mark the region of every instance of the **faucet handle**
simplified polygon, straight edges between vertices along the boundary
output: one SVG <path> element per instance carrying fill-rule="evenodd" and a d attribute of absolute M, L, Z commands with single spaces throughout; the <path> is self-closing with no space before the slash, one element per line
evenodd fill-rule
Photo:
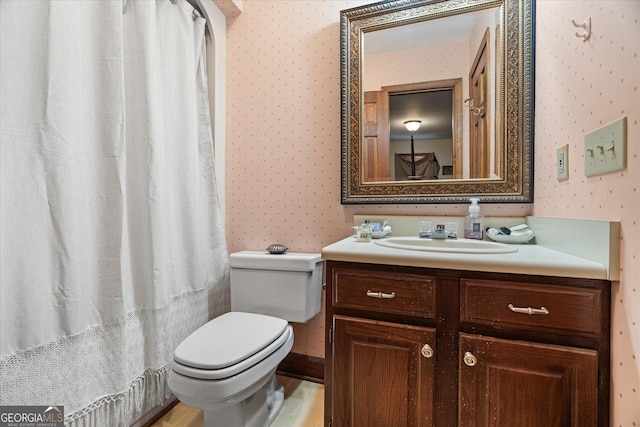
<path fill-rule="evenodd" d="M 448 221 L 446 224 L 445 228 L 445 232 L 446 232 L 448 238 L 457 238 L 457 230 L 458 226 L 456 222 L 454 221 Z"/>

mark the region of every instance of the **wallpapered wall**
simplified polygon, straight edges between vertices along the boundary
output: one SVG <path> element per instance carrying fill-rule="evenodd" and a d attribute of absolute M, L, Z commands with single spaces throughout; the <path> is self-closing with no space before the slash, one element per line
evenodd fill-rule
<path fill-rule="evenodd" d="M 374 91 L 386 86 L 427 81 L 467 77 L 470 66 L 470 61 L 468 53 L 469 48 L 467 43 L 450 43 L 446 44 L 430 45 L 397 51 L 372 54 L 364 56 L 364 67 L 365 71 L 362 84 L 365 91 Z M 463 88 L 464 93 L 468 93 L 468 79 L 464 79 Z M 461 70 L 466 70 L 462 74 Z"/>
<path fill-rule="evenodd" d="M 227 172 L 226 176 L 227 238 L 230 252 L 246 249 L 260 250 L 275 242 L 286 244 L 291 251 L 319 252 L 323 246 L 348 236 L 353 214 L 465 215 L 466 205 L 397 205 L 341 206 L 340 201 L 340 83 L 339 10 L 360 6 L 369 1 L 306 1 L 244 0 L 242 14 L 227 19 Z M 640 2 L 623 0 L 617 1 L 537 0 L 536 49 L 535 204 L 483 205 L 485 216 L 539 216 L 620 221 L 622 225 L 622 280 L 613 284 L 612 355 L 612 426 L 629 427 L 640 426 L 640 176 L 640 124 Z M 628 165 L 625 171 L 588 178 L 584 176 L 583 135 L 622 116 L 628 117 Z M 322 313 L 306 325 L 295 325 L 296 341 L 293 352 L 324 357 Z M 555 168 L 555 149 L 565 143 L 569 144 L 569 181 L 557 182 Z M 589 43 L 575 37 L 571 19 L 581 22 L 591 16 L 594 30 Z"/>
<path fill-rule="evenodd" d="M 539 216 L 620 221 L 622 230 L 621 282 L 612 286 L 612 412 L 614 416 L 610 426 L 640 426 L 640 242 L 640 1 L 552 1 L 539 1 L 537 9 L 535 180 L 535 201 L 532 214 Z M 584 176 L 584 135 L 626 115 L 628 123 L 627 133 L 627 170 L 593 177 Z M 559 182 L 555 178 L 555 151 L 561 144 L 569 144 L 569 181 Z M 587 43 L 573 35 L 580 30 L 573 27 L 571 19 L 581 23 L 588 18 L 592 19 L 592 37 Z"/>

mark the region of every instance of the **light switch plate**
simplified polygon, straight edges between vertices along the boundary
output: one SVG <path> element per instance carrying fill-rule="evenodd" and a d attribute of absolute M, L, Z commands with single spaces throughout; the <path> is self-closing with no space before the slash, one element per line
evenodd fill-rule
<path fill-rule="evenodd" d="M 557 149 L 556 163 L 557 177 L 557 181 L 563 181 L 568 179 L 568 144 L 565 144 Z"/>
<path fill-rule="evenodd" d="M 627 118 L 624 117 L 616 121 L 586 135 L 585 136 L 585 175 L 590 176 L 626 169 L 626 139 Z"/>

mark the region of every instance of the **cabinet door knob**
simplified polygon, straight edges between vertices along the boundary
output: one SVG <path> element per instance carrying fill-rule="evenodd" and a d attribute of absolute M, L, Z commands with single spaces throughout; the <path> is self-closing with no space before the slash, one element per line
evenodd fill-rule
<path fill-rule="evenodd" d="M 472 352 L 466 352 L 464 355 L 463 360 L 466 365 L 472 367 L 476 365 L 477 363 L 477 359 L 473 354 Z"/>
<path fill-rule="evenodd" d="M 421 350 L 422 357 L 429 358 L 433 357 L 434 353 L 434 351 L 430 345 L 428 344 L 424 344 Z"/>
<path fill-rule="evenodd" d="M 367 290 L 366 295 L 369 297 L 377 298 L 382 299 L 392 299 L 396 297 L 395 292 L 388 293 L 378 292 L 374 292 L 370 290 Z"/>

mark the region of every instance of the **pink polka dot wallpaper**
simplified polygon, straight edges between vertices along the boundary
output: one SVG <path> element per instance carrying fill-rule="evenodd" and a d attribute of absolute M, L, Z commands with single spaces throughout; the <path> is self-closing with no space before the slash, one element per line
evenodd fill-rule
<path fill-rule="evenodd" d="M 242 13 L 227 18 L 226 105 L 226 227 L 229 251 L 265 249 L 270 243 L 283 243 L 295 252 L 320 252 L 324 246 L 350 235 L 353 214 L 398 215 L 466 215 L 467 205 L 389 205 L 347 206 L 340 205 L 340 10 L 372 2 L 329 0 L 243 0 Z M 621 250 L 621 280 L 612 284 L 611 427 L 640 427 L 640 235 L 640 2 L 628 0 L 538 0 L 536 9 L 535 108 L 535 196 L 533 204 L 486 204 L 481 208 L 485 216 L 536 216 L 620 221 L 622 231 Z M 627 117 L 627 169 L 593 177 L 584 175 L 584 135 L 622 117 Z M 324 358 L 324 321 L 322 312 L 306 325 L 295 325 L 296 340 L 293 352 Z M 569 144 L 569 180 L 557 182 L 555 160 L 556 148 Z M 571 21 L 582 22 L 590 17 L 592 21 L 592 39 L 583 43 Z"/>
<path fill-rule="evenodd" d="M 573 1 L 539 0 L 537 4 L 536 63 L 535 180 L 535 201 L 532 214 L 538 216 L 620 221 L 622 230 L 621 251 L 621 280 L 612 287 L 611 357 L 612 381 L 612 426 L 640 426 L 640 259 L 640 9 L 640 1 Z M 584 173 L 585 156 L 584 135 L 623 117 L 627 117 L 627 168 L 622 171 L 588 177 Z M 555 159 L 556 148 L 569 144 L 569 180 L 559 182 L 556 178 Z M 592 35 L 587 43 L 574 35 L 585 31 L 572 25 L 571 19 L 581 24 L 590 17 L 592 22 Z"/>

